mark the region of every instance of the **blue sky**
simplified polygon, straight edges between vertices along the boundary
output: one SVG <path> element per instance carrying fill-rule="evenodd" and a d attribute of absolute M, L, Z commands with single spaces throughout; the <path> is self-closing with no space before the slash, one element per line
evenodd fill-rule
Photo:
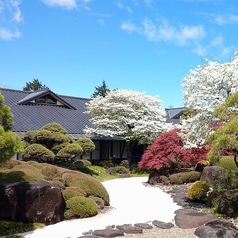
<path fill-rule="evenodd" d="M 110 89 L 120 88 L 143 92 L 152 96 L 158 95 L 162 102 L 162 107 L 179 107 L 183 106 L 181 82 L 182 78 L 189 74 L 189 70 L 201 64 L 201 57 L 208 57 L 212 55 L 221 61 L 229 61 L 233 54 L 238 48 L 238 0 L 232 0 L 0 0 L 0 86 L 2 87 L 21 90 L 27 82 L 38 79 L 53 91 L 58 94 L 89 98 L 93 93 L 96 86 L 101 86 L 103 79 Z"/>

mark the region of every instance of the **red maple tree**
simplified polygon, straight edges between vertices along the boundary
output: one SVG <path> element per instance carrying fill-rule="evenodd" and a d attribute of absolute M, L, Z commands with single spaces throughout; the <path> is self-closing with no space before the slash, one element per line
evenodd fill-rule
<path fill-rule="evenodd" d="M 148 147 L 142 156 L 142 160 L 138 163 L 138 167 L 142 169 L 159 170 L 162 168 L 170 168 L 172 164 L 172 161 L 176 160 L 178 165 L 178 170 L 180 170 L 180 163 L 184 161 L 185 162 L 198 162 L 205 159 L 210 148 L 209 146 L 205 146 L 201 148 L 184 149 L 184 143 L 183 139 L 179 135 L 179 129 L 175 129 L 168 132 L 162 133 L 153 143 L 153 144 Z"/>

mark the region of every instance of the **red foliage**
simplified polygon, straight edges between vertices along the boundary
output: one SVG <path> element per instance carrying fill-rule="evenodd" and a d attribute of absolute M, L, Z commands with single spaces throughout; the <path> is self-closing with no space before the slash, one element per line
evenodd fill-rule
<path fill-rule="evenodd" d="M 210 148 L 205 147 L 201 148 L 183 149 L 184 144 L 183 139 L 178 135 L 179 129 L 175 129 L 168 132 L 163 133 L 154 141 L 152 145 L 150 145 L 144 153 L 141 160 L 138 165 L 139 168 L 144 169 L 154 169 L 158 170 L 162 168 L 170 168 L 171 164 L 171 161 L 175 159 L 179 162 L 197 162 L 206 159 L 207 154 Z"/>

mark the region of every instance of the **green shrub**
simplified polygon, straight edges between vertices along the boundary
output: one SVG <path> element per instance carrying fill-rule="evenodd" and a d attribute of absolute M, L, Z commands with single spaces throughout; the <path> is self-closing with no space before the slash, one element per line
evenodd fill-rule
<path fill-rule="evenodd" d="M 72 197 L 79 196 L 86 196 L 86 194 L 82 189 L 75 187 L 70 187 L 66 188 L 66 189 L 62 191 L 63 196 L 65 200 L 66 201 L 72 198 Z"/>
<path fill-rule="evenodd" d="M 83 160 L 78 160 L 72 163 L 69 167 L 69 169 L 81 171 L 87 167 L 91 166 L 92 165 L 90 161 L 89 160 L 81 159 Z"/>
<path fill-rule="evenodd" d="M 56 155 L 59 159 L 62 158 L 64 159 L 65 158 L 69 159 L 73 157 L 74 156 L 82 154 L 83 150 L 81 146 L 79 144 L 75 143 L 70 143 L 65 146 L 65 147 L 60 150 L 59 151 Z"/>
<path fill-rule="evenodd" d="M 114 165 L 111 159 L 107 160 L 104 160 L 100 162 L 99 161 L 99 166 L 100 166 L 106 169 L 114 166 Z"/>
<path fill-rule="evenodd" d="M 42 173 L 45 177 L 47 180 L 51 180 L 58 177 L 59 179 L 60 175 L 60 174 L 58 170 L 55 166 L 47 165 L 46 165 L 42 167 Z"/>
<path fill-rule="evenodd" d="M 77 143 L 81 146 L 83 150 L 83 154 L 87 154 L 94 150 L 95 150 L 95 145 L 93 141 L 89 138 L 82 138 L 76 141 L 76 143 Z"/>
<path fill-rule="evenodd" d="M 115 166 L 114 169 L 116 173 L 123 174 L 130 174 L 129 168 L 128 170 L 126 167 L 122 166 Z"/>
<path fill-rule="evenodd" d="M 224 190 L 222 189 L 228 190 L 236 188 L 237 184 L 237 181 L 236 174 L 234 171 L 226 169 L 221 169 L 217 171 L 215 171 L 212 175 L 212 186 L 214 190 Z"/>
<path fill-rule="evenodd" d="M 218 208 L 219 202 L 224 192 L 228 190 L 214 190 L 210 192 L 209 191 L 207 198 L 206 205 L 211 208 L 212 208 L 214 212 L 217 212 Z"/>
<path fill-rule="evenodd" d="M 194 182 L 200 180 L 201 176 L 201 172 L 195 171 L 192 171 L 188 172 L 188 179 L 189 181 L 187 182 Z"/>
<path fill-rule="evenodd" d="M 141 170 L 138 166 L 138 163 L 132 163 L 130 166 L 130 170 L 132 174 L 148 174 L 149 173 L 148 170 L 142 169 Z"/>
<path fill-rule="evenodd" d="M 109 195 L 107 191 L 103 185 L 96 179 L 91 176 L 80 172 L 75 172 L 74 170 L 74 173 L 67 173 L 63 176 L 65 181 L 65 185 L 69 187 L 73 186 L 78 187 L 85 191 L 85 192 L 87 195 L 88 196 L 92 195 L 96 197 L 99 197 L 103 199 L 105 203 L 105 205 L 109 205 Z"/>
<path fill-rule="evenodd" d="M 24 162 L 23 162 L 20 164 L 15 166 L 11 169 L 7 170 L 1 170 L 0 173 L 0 183 L 22 182 L 33 181 L 44 181 L 45 179 L 40 170 Z"/>
<path fill-rule="evenodd" d="M 103 209 L 104 207 L 104 201 L 102 199 L 98 197 L 90 196 L 89 198 L 93 199 L 97 205 L 98 209 Z"/>
<path fill-rule="evenodd" d="M 204 181 L 198 181 L 196 182 L 192 185 L 191 186 L 188 190 L 188 198 L 193 201 L 202 201 L 206 196 L 209 190 L 209 185 Z"/>
<path fill-rule="evenodd" d="M 82 218 L 90 217 L 95 216 L 98 212 L 97 206 L 94 200 L 93 199 L 80 196 L 75 196 L 66 201 L 66 209 L 64 215 L 65 219 Z"/>
<path fill-rule="evenodd" d="M 7 236 L 9 237 L 11 235 L 22 233 L 34 230 L 40 228 L 42 228 L 46 225 L 39 223 L 26 223 L 11 221 L 4 220 L 0 220 L 0 236 Z"/>
<path fill-rule="evenodd" d="M 238 170 L 238 168 L 237 168 L 235 163 L 234 158 L 233 156 L 222 156 L 219 161 L 216 165 L 221 167 L 225 169 L 234 170 Z"/>
<path fill-rule="evenodd" d="M 52 122 L 54 123 L 49 123 L 43 126 L 40 130 L 46 130 L 52 132 L 57 132 L 63 134 L 67 134 L 67 130 L 64 128 L 58 123 Z"/>
<path fill-rule="evenodd" d="M 31 144 L 23 151 L 22 156 L 23 160 L 26 161 L 33 160 L 39 162 L 49 162 L 53 160 L 55 156 L 54 153 L 45 147 L 39 144 Z"/>
<path fill-rule="evenodd" d="M 191 171 L 189 172 L 182 172 L 173 174 L 169 176 L 170 183 L 173 184 L 182 184 L 187 183 L 194 182 L 200 179 L 201 175 L 201 173 L 197 171 Z"/>

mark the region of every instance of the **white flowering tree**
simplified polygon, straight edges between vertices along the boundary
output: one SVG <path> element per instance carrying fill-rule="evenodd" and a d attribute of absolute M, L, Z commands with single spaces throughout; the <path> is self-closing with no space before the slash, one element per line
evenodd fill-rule
<path fill-rule="evenodd" d="M 200 146 L 204 143 L 206 138 L 212 131 L 210 124 L 213 118 L 212 113 L 215 107 L 224 102 L 227 97 L 231 94 L 238 90 L 238 53 L 237 51 L 231 61 L 231 62 L 222 63 L 205 60 L 201 66 L 200 65 L 195 69 L 190 71 L 189 75 L 188 75 L 182 79 L 182 86 L 184 89 L 183 93 L 184 101 L 184 107 L 192 109 L 197 112 L 195 116 L 190 117 L 186 119 L 181 122 L 183 128 L 186 132 L 185 137 L 187 146 L 191 147 L 195 147 Z"/>
<path fill-rule="evenodd" d="M 87 113 L 91 115 L 92 128 L 87 127 L 85 130 L 86 134 L 90 135 L 115 136 L 119 136 L 125 139 L 129 142 L 128 157 L 130 160 L 131 152 L 135 141 L 144 142 L 155 138 L 166 129 L 166 112 L 161 106 L 161 100 L 157 97 L 148 96 L 144 93 L 129 90 L 117 89 L 107 93 L 105 97 L 98 96 L 91 99 L 87 105 Z"/>

